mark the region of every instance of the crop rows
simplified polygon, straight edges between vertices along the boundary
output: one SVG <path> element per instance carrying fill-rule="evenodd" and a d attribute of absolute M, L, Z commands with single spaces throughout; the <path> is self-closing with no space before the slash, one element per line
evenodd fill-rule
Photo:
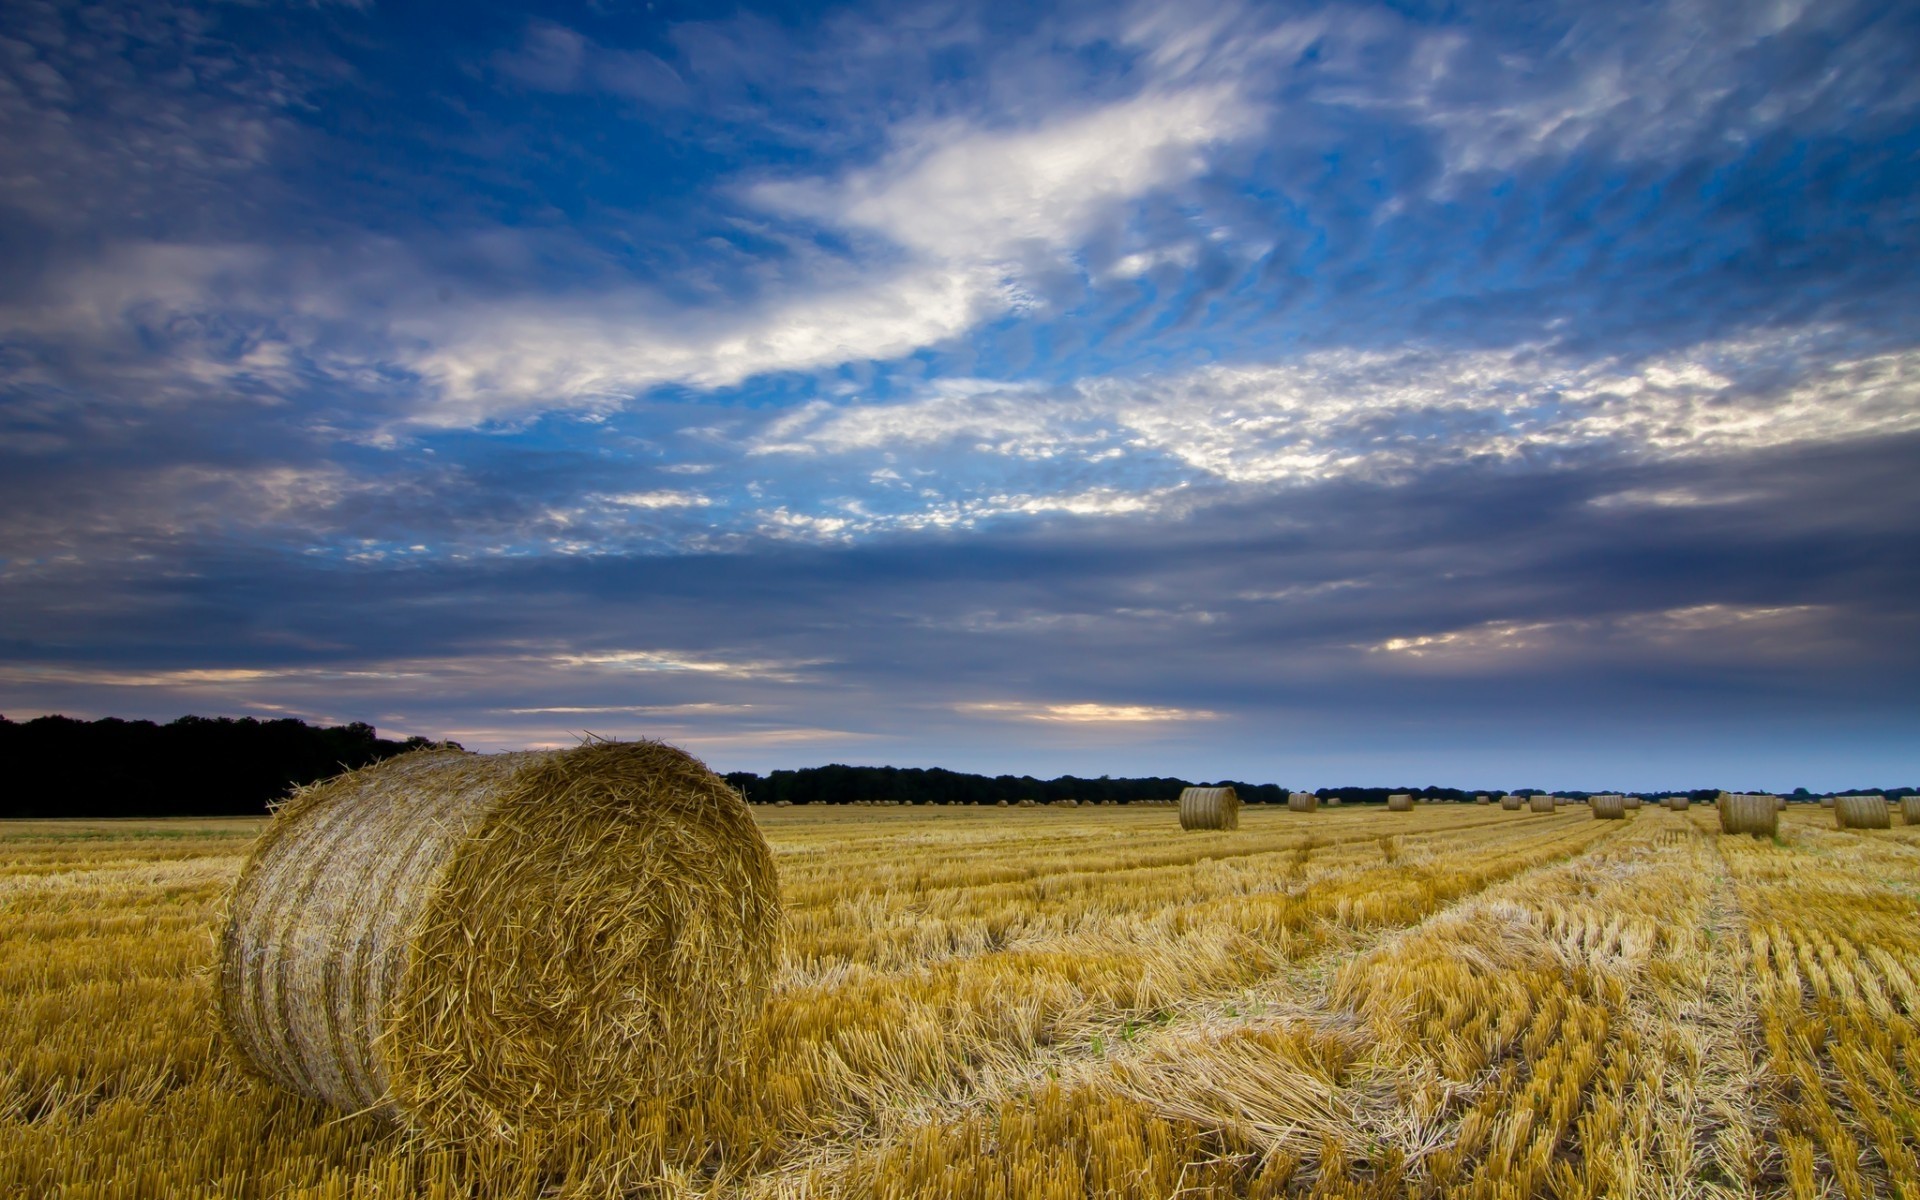
<path fill-rule="evenodd" d="M 245 822 L 0 826 L 0 1195 L 264 1197 L 633 1195 L 790 1196 L 1920 1196 L 1920 828 L 1839 833 L 1816 813 L 1790 812 L 1774 842 L 1718 835 L 1708 810 L 1596 822 L 1580 807 L 1540 815 L 1441 805 L 1399 815 L 1353 807 L 1302 815 L 1253 808 L 1237 833 L 1181 833 L 1168 809 L 793 808 L 759 812 L 780 865 L 788 925 L 775 990 L 739 1071 L 697 1106 L 617 1115 L 566 1164 L 543 1172 L 505 1152 L 420 1146 L 375 1117 L 336 1114 L 247 1079 L 214 1043 L 206 969 L 221 903 L 254 826 Z"/>

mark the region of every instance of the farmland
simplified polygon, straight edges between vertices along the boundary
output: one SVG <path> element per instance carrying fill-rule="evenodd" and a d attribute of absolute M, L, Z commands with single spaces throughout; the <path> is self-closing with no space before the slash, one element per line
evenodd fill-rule
<path fill-rule="evenodd" d="M 1829 811 L 1793 806 L 1773 840 L 1721 836 L 1710 807 L 1596 822 L 1578 805 L 1543 814 L 1441 804 L 1403 814 L 1350 806 L 1306 814 L 1253 806 L 1236 832 L 1183 832 L 1168 808 L 799 807 L 755 810 L 779 863 L 787 925 L 773 996 L 739 1073 L 696 1109 L 633 1114 L 565 1163 L 542 1170 L 505 1152 L 415 1145 L 377 1117 L 342 1115 L 252 1081 L 217 1046 L 207 971 L 222 901 L 257 821 L 0 824 L 0 1195 L 271 1197 L 593 1195 L 1072 1197 L 1087 1196 L 1920 1196 L 1920 827 L 1839 832 Z"/>

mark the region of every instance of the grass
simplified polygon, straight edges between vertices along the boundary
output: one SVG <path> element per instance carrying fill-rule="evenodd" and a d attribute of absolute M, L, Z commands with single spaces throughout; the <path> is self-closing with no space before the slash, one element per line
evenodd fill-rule
<path fill-rule="evenodd" d="M 205 972 L 220 905 L 254 825 L 241 822 L 0 825 L 0 1195 L 302 1197 L 632 1195 L 778 1197 L 1559 1196 L 1920 1196 L 1920 828 L 1837 832 L 1824 811 L 1787 811 L 1781 841 L 1719 836 L 1714 811 L 1644 808 L 1622 822 L 1438 804 L 1400 815 L 1350 806 L 1301 815 L 1252 806 L 1237 833 L 1182 833 L 1171 809 L 791 808 L 756 812 L 779 860 L 788 926 L 774 993 L 739 1074 L 697 1109 L 635 1114 L 552 1175 L 506 1157 L 416 1146 L 376 1119 L 335 1114 L 246 1079 L 213 1043 Z"/>

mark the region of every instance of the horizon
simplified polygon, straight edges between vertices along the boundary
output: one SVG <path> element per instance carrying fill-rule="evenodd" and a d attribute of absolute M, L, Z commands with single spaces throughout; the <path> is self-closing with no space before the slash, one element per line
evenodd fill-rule
<path fill-rule="evenodd" d="M 200 708 L 449 739 L 478 750 L 566 746 L 585 733 L 672 741 L 728 772 L 854 761 L 997 774 L 1273 779 L 1312 789 L 1342 780 L 1534 778 L 1544 790 L 1816 790 L 1920 777 L 1920 158 L 1920 9 L 1862 3 L 1307 5 L 646 4 L 582 4 L 394 10 L 371 2 L 269 12 L 186 5 L 23 10 L 0 70 L 0 712 L 151 719 Z"/>

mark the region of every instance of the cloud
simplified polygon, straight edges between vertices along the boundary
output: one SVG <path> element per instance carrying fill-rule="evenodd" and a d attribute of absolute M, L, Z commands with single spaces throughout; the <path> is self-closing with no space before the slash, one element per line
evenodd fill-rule
<path fill-rule="evenodd" d="M 1087 702 L 1066 704 L 1039 704 L 1027 702 L 970 702 L 956 705 L 955 710 L 963 713 L 1041 721 L 1080 724 L 1126 724 L 1215 719 L 1219 715 L 1208 711 L 1146 705 L 1104 704 Z"/>
<path fill-rule="evenodd" d="M 1750 666 L 1769 660 L 1815 657 L 1831 649 L 1829 628 L 1836 614 L 1820 605 L 1759 606 L 1709 603 L 1664 610 L 1570 620 L 1520 622 L 1499 620 L 1439 633 L 1392 637 L 1367 647 L 1368 653 L 1441 670 L 1492 670 L 1516 668 L 1533 672 L 1563 668 L 1568 659 L 1592 659 L 1629 653 L 1639 656 L 1657 652 L 1682 655 L 1690 661 L 1722 660 Z"/>

